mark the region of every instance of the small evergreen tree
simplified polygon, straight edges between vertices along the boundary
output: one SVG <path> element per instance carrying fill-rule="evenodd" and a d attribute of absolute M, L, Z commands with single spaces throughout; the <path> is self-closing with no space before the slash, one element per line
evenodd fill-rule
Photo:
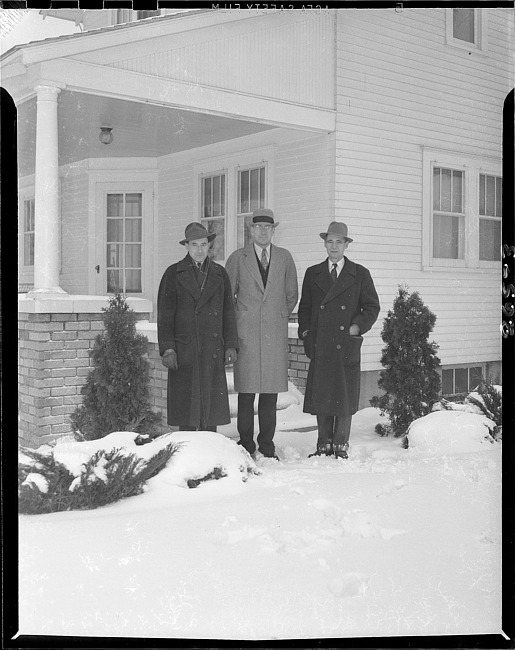
<path fill-rule="evenodd" d="M 386 344 L 382 351 L 381 362 L 385 369 L 381 371 L 378 386 L 385 391 L 384 395 L 372 397 L 370 404 L 389 416 L 390 425 L 376 425 L 376 432 L 382 435 L 392 434 L 397 438 L 405 435 L 411 422 L 429 413 L 433 405 L 439 398 L 441 382 L 437 371 L 440 361 L 436 354 L 438 347 L 436 343 L 427 341 L 436 321 L 436 317 L 423 302 L 417 291 L 409 295 L 407 286 L 399 286 L 399 290 L 393 304 L 393 309 L 389 311 L 384 321 L 381 337 Z"/>
<path fill-rule="evenodd" d="M 134 431 L 154 437 L 157 433 L 157 426 L 161 419 L 161 415 L 152 411 L 150 400 L 150 365 L 145 357 L 148 340 L 136 332 L 136 317 L 121 294 L 116 294 L 109 302 L 109 308 L 103 308 L 105 331 L 103 335 L 97 335 L 91 354 L 94 366 L 81 390 L 83 402 L 71 416 L 71 423 L 74 431 L 79 439 L 91 440 L 101 438 L 115 431 Z"/>
<path fill-rule="evenodd" d="M 471 393 L 466 397 L 465 401 L 477 407 L 482 413 L 496 424 L 493 434 L 494 439 L 502 439 L 502 393 L 496 387 L 496 383 L 490 379 L 482 380 L 476 390 L 479 397 L 474 397 Z"/>

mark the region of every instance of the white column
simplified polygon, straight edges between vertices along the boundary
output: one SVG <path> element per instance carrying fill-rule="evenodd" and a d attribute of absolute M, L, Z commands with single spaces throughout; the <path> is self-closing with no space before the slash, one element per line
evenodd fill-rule
<path fill-rule="evenodd" d="M 59 190 L 58 167 L 58 122 L 57 99 L 60 88 L 49 85 L 40 85 L 35 88 L 37 95 L 36 155 L 35 164 L 35 236 L 34 265 L 34 288 L 26 297 L 53 297 L 57 294 L 67 295 L 59 285 L 60 252 L 59 247 Z"/>

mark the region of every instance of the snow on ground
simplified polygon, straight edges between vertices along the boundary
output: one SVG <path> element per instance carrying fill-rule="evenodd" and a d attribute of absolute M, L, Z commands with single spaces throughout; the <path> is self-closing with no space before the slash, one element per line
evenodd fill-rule
<path fill-rule="evenodd" d="M 306 458 L 316 445 L 315 417 L 303 414 L 301 405 L 294 398 L 291 405 L 279 411 L 275 442 L 281 462 L 260 458 L 255 463 L 234 441 L 238 438 L 234 421 L 218 430 L 224 436 L 208 432 L 182 432 L 170 435 L 183 442 L 182 450 L 162 473 L 150 480 L 145 493 L 96 510 L 20 516 L 20 558 L 19 612 L 20 634 L 212 639 L 296 639 L 412 635 L 497 634 L 501 629 L 501 547 L 500 542 L 501 444 L 485 440 L 481 415 L 448 411 L 434 413 L 419 421 L 412 432 L 413 446 L 404 450 L 395 439 L 379 437 L 373 428 L 381 419 L 377 410 L 368 407 L 354 415 L 349 460 L 322 457 Z M 227 466 L 228 477 L 187 489 L 184 479 L 217 464 Z M 67 443 L 60 456 L 71 467 L 77 458 L 72 448 L 92 443 Z M 114 434 L 129 452 L 134 452 L 134 434 Z M 476 426 L 457 427 L 456 415 L 477 418 Z M 241 465 L 261 471 L 258 475 L 241 471 Z M 427 444 L 433 436 L 438 444 Z"/>

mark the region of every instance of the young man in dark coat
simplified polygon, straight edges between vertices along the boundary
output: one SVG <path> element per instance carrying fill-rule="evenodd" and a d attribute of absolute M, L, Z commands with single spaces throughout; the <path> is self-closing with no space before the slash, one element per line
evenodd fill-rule
<path fill-rule="evenodd" d="M 378 316 L 380 307 L 377 293 L 369 271 L 364 267 L 349 260 L 343 253 L 352 239 L 348 237 L 347 225 L 341 222 L 332 222 L 326 232 L 319 234 L 324 241 L 328 256 L 323 262 L 307 269 L 303 283 L 301 299 L 298 312 L 299 336 L 303 343 L 306 354 L 310 359 L 303 411 L 317 415 L 318 433 L 317 448 L 313 455 L 334 455 L 338 458 L 347 458 L 352 415 L 358 410 L 360 387 L 360 352 L 364 334 L 372 327 Z"/>
<path fill-rule="evenodd" d="M 158 343 L 163 365 L 168 368 L 167 409 L 169 425 L 179 426 L 181 430 L 216 430 L 217 425 L 228 424 L 230 420 L 225 364 L 233 363 L 237 358 L 238 339 L 230 281 L 224 268 L 212 261 L 208 255 L 211 243 L 216 235 L 208 232 L 202 224 L 193 222 L 186 227 L 185 238 L 179 243 L 185 246 L 187 253 L 185 258 L 167 268 L 159 285 L 157 312 Z"/>

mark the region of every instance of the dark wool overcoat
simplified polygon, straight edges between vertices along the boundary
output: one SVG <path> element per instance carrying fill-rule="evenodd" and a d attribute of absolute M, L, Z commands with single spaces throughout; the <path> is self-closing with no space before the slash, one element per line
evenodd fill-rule
<path fill-rule="evenodd" d="M 304 343 L 305 352 L 310 359 L 303 411 L 307 413 L 333 415 L 353 415 L 358 409 L 360 386 L 360 361 L 362 337 L 372 326 L 376 320 L 380 309 L 379 299 L 369 271 L 364 267 L 345 258 L 343 269 L 334 284 L 329 272 L 328 260 L 307 269 L 303 283 L 301 299 L 298 312 L 299 334 Z M 357 324 L 360 329 L 360 336 L 349 336 L 349 329 L 352 324 Z M 302 333 L 310 330 L 303 338 Z"/>
<path fill-rule="evenodd" d="M 168 267 L 163 276 L 158 290 L 157 323 L 159 351 L 161 355 L 168 349 L 176 350 L 179 370 L 168 370 L 167 405 L 169 425 L 212 426 L 230 423 L 230 416 L 225 368 L 225 351 L 229 348 L 238 348 L 238 338 L 230 282 L 225 269 L 214 262 L 210 262 L 207 278 L 202 293 L 189 254 L 183 260 Z"/>

